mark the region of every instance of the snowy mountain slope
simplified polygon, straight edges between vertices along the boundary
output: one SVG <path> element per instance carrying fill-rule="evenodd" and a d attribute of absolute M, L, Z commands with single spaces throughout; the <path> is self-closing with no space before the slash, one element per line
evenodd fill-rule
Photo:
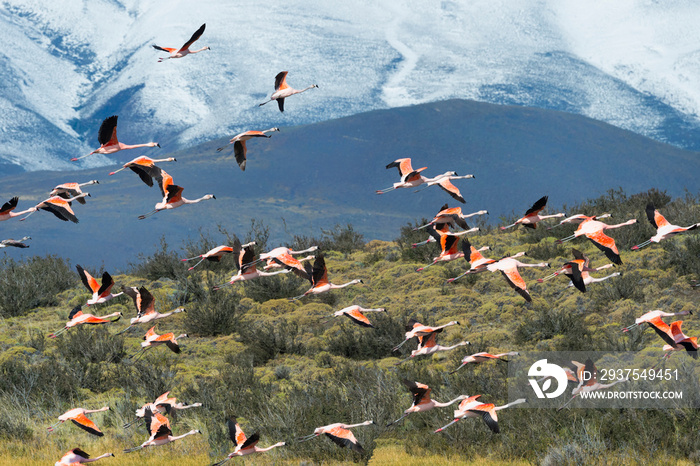
<path fill-rule="evenodd" d="M 128 144 L 156 140 L 168 151 L 253 128 L 307 124 L 371 110 L 455 98 L 541 107 L 582 114 L 685 148 L 700 149 L 700 140 L 692 134 L 699 126 L 700 92 L 700 5 L 692 1 L 658 2 L 579 2 L 558 0 L 518 2 L 495 0 L 424 2 L 419 0 L 339 1 L 238 2 L 174 0 L 166 4 L 153 0 L 72 2 L 68 0 L 32 1 L 10 0 L 0 7 L 0 79 L 0 175 L 25 170 L 76 168 L 67 160 L 97 147 L 96 134 L 103 117 L 120 114 L 119 137 Z M 282 115 L 273 106 L 257 107 L 272 91 L 275 74 L 288 69 L 290 86 L 301 88 L 316 82 L 321 88 L 290 98 Z M 211 46 L 212 50 L 178 60 L 156 61 L 163 53 L 150 48 L 151 43 L 177 48 L 204 22 L 208 27 L 195 47 Z M 110 163 L 106 157 L 92 156 L 79 163 L 83 168 Z"/>

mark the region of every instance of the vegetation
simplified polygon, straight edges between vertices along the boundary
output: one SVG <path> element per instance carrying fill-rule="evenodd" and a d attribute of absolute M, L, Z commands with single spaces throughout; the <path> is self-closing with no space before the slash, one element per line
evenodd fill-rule
<path fill-rule="evenodd" d="M 546 464 L 668 464 L 700 462 L 700 412 L 696 409 L 649 410 L 513 409 L 499 413 L 500 435 L 492 434 L 479 419 L 465 419 L 441 435 L 431 432 L 451 420 L 451 407 L 412 415 L 391 429 L 383 427 L 410 406 L 411 398 L 400 380 L 407 378 L 431 385 L 435 399 L 442 401 L 463 394 L 482 394 L 484 401 L 500 404 L 507 402 L 505 365 L 471 365 L 449 376 L 464 355 L 479 351 L 576 350 L 638 350 L 662 346 L 658 336 L 641 328 L 624 335 L 618 330 L 649 309 L 698 310 L 700 236 L 691 233 L 633 252 L 629 248 L 653 235 L 643 208 L 652 199 L 672 223 L 687 225 L 700 219 L 700 196 L 672 199 L 657 191 L 630 196 L 614 190 L 606 195 L 566 209 L 567 213 L 612 214 L 615 221 L 637 218 L 638 224 L 610 232 L 623 255 L 622 277 L 591 285 L 585 295 L 567 286 L 564 277 L 538 284 L 535 279 L 545 274 L 540 269 L 522 271 L 534 300 L 529 305 L 497 275 L 484 273 L 446 285 L 445 280 L 463 272 L 468 264 L 462 259 L 414 272 L 437 254 L 435 243 L 414 249 L 410 245 L 428 236 L 407 226 L 395 242 L 370 241 L 364 245 L 350 225 L 321 233 L 331 282 L 342 282 L 361 277 L 365 284 L 294 302 L 287 300 L 309 285 L 292 273 L 212 291 L 212 286 L 227 282 L 234 268 L 230 256 L 218 264 L 206 262 L 190 272 L 165 242 L 127 275 L 114 276 L 118 285 L 146 286 L 156 297 L 156 309 L 163 312 L 182 305 L 188 311 L 156 322 L 158 332 L 188 333 L 179 355 L 156 347 L 135 363 L 132 358 L 148 325 L 117 335 L 129 322 L 70 329 L 54 341 L 46 336 L 65 324 L 69 310 L 88 296 L 68 264 L 54 256 L 0 264 L 0 311 L 3 315 L 0 352 L 0 456 L 27 464 L 55 462 L 68 449 L 79 446 L 95 456 L 113 450 L 121 464 L 156 464 L 172 457 L 182 464 L 207 464 L 233 450 L 224 427 L 225 415 L 236 415 L 247 434 L 260 431 L 262 447 L 283 440 L 289 445 L 253 460 L 255 464 L 339 463 L 369 461 L 373 464 L 541 463 Z M 469 238 L 475 247 L 490 245 L 489 258 L 522 251 L 557 268 L 570 258 L 570 245 L 590 256 L 595 267 L 608 262 L 600 251 L 583 239 L 559 247 L 554 240 L 572 233 L 573 227 L 502 232 L 483 224 L 481 232 Z M 171 445 L 123 455 L 120 450 L 145 441 L 144 428 L 122 429 L 137 407 L 168 390 L 181 401 L 203 403 L 203 407 L 180 413 L 172 425 L 176 435 L 197 428 L 204 434 Z M 464 324 L 441 333 L 442 345 L 469 339 L 471 347 L 393 365 L 416 345 L 409 342 L 397 353 L 391 349 L 403 339 L 404 325 L 411 316 L 428 325 L 457 320 Z M 337 422 L 357 423 L 371 418 L 377 424 L 353 431 L 367 452 L 365 457 L 338 447 L 324 437 L 301 444 L 292 441 L 319 426 Z M 70 407 L 100 407 L 108 404 L 112 410 L 92 416 L 106 437 L 95 438 L 69 424 L 48 435 L 45 428 Z M 386 308 L 388 312 L 368 314 L 376 329 L 360 327 L 343 317 L 331 318 L 333 312 L 350 304 Z M 98 307 L 100 314 L 121 310 L 127 319 L 134 315 L 130 300 L 123 296 Z M 193 256 L 218 244 L 203 236 L 182 246 Z M 252 224 L 249 239 L 266 239 L 264 224 Z M 691 337 L 700 334 L 700 328 L 690 315 L 683 328 Z M 310 247 L 316 240 L 297 237 L 295 247 Z M 27 287 L 39 277 L 43 285 L 41 292 Z M 23 299 L 9 296 L 19 290 Z"/>

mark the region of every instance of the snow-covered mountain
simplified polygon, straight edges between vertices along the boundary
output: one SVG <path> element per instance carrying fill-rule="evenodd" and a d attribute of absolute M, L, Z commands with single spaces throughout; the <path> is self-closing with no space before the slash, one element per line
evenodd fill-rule
<path fill-rule="evenodd" d="M 421 0 L 363 0 L 350 2 L 310 0 L 267 1 L 99 0 L 80 2 L 69 0 L 8 0 L 0 8 L 0 80 L 0 175 L 22 170 L 63 170 L 111 163 L 107 157 L 94 155 L 76 164 L 67 160 L 96 148 L 99 123 L 108 115 L 119 114 L 119 138 L 126 143 L 159 141 L 166 152 L 244 130 L 311 123 L 371 110 L 456 98 L 548 108 L 578 113 L 688 149 L 700 150 L 700 119 L 700 6 L 697 2 L 540 0 L 536 1 L 483 0 L 428 2 Z M 289 99 L 284 115 L 273 105 L 257 107 L 272 91 L 275 74 L 288 69 L 288 84 L 299 89 L 315 82 L 321 87 Z M 163 54 L 149 46 L 153 44 L 179 48 L 203 22 L 208 28 L 194 47 L 209 45 L 211 50 L 179 60 L 156 61 Z M 131 159 L 131 154 L 112 158 L 119 161 Z"/>

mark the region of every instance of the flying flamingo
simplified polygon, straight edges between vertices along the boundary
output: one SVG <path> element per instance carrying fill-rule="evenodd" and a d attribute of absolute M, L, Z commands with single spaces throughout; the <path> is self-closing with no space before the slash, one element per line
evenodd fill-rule
<path fill-rule="evenodd" d="M 11 247 L 23 248 L 27 248 L 30 246 L 22 242 L 28 240 L 32 238 L 28 236 L 25 236 L 19 240 L 9 239 L 7 239 L 0 241 L 0 248 Z"/>
<path fill-rule="evenodd" d="M 172 432 L 169 420 L 160 413 L 153 413 L 149 407 L 145 407 L 145 417 L 149 438 L 139 446 L 124 450 L 124 453 L 127 453 L 151 446 L 157 446 L 167 444 L 193 434 L 199 434 L 200 430 L 192 430 L 180 436 L 172 436 Z"/>
<path fill-rule="evenodd" d="M 74 223 L 79 223 L 79 221 L 71 207 L 71 202 L 90 195 L 87 193 L 82 193 L 75 197 L 66 199 L 59 196 L 53 196 L 37 204 L 29 214 L 21 219 L 19 221 L 24 221 L 31 215 L 38 210 L 44 210 L 50 212 L 62 221 L 71 221 Z"/>
<path fill-rule="evenodd" d="M 187 55 L 196 53 L 207 50 L 211 50 L 209 46 L 206 46 L 198 50 L 189 50 L 189 47 L 200 38 L 205 30 L 206 24 L 203 24 L 180 49 L 163 47 L 153 44 L 152 47 L 157 50 L 166 52 L 170 54 L 170 56 L 163 58 L 158 58 L 158 63 L 168 59 L 181 58 Z"/>
<path fill-rule="evenodd" d="M 82 312 L 81 305 L 74 307 L 69 314 L 69 320 L 63 328 L 49 335 L 53 339 L 70 328 L 83 324 L 92 325 L 96 325 L 110 323 L 118 321 L 122 316 L 122 312 L 117 312 L 107 315 L 101 317 L 97 317 L 91 314 L 86 314 Z M 109 319 L 116 316 L 116 319 L 110 321 Z"/>
<path fill-rule="evenodd" d="M 307 256 L 299 260 L 293 257 L 293 256 L 318 250 L 318 246 L 312 246 L 303 250 L 295 251 L 285 247 L 278 247 L 266 253 L 260 254 L 259 261 L 268 261 L 264 269 L 266 270 L 273 268 L 284 267 L 293 271 L 300 277 L 308 279 L 305 268 L 301 263 L 315 258 L 315 256 Z"/>
<path fill-rule="evenodd" d="M 265 134 L 271 132 L 279 132 L 280 128 L 274 127 L 267 130 L 260 131 L 250 130 L 239 134 L 233 137 L 229 142 L 229 144 L 234 144 L 234 154 L 237 162 L 242 171 L 245 171 L 247 159 L 247 152 L 246 141 L 250 139 L 260 137 L 268 138 L 272 137 Z M 222 151 L 226 146 L 217 148 L 217 151 Z"/>
<path fill-rule="evenodd" d="M 327 275 L 327 270 L 323 254 L 318 254 L 312 268 L 309 263 L 305 264 L 305 269 L 312 287 L 302 295 L 289 299 L 292 301 L 300 299 L 308 295 L 314 295 L 326 292 L 332 289 L 338 289 L 357 284 L 365 283 L 360 279 L 355 279 L 341 285 L 337 285 L 329 282 Z"/>
<path fill-rule="evenodd" d="M 627 382 L 628 378 L 617 380 L 609 384 L 602 384 L 597 381 L 597 369 L 592 360 L 587 358 L 585 365 L 581 366 L 580 363 L 573 362 L 578 366 L 578 371 L 579 385 L 572 390 L 572 397 L 563 405 L 557 410 L 560 411 L 565 407 L 577 396 L 582 393 L 590 392 L 605 389 L 613 386 L 619 383 Z M 589 377 L 582 377 L 584 373 Z"/>
<path fill-rule="evenodd" d="M 240 281 L 245 281 L 255 279 L 261 277 L 276 275 L 282 273 L 289 273 L 288 269 L 272 272 L 265 272 L 257 270 L 254 249 L 255 242 L 251 242 L 241 246 L 240 240 L 236 239 L 233 246 L 233 252 L 235 259 L 235 263 L 237 270 L 237 274 L 232 276 L 228 283 L 213 287 L 213 290 L 218 290 L 225 286 L 233 284 Z"/>
<path fill-rule="evenodd" d="M 431 388 L 424 384 L 404 379 L 402 381 L 405 386 L 406 386 L 413 396 L 412 406 L 405 410 L 403 415 L 398 419 L 386 425 L 387 428 L 399 422 L 411 413 L 424 412 L 436 408 L 446 407 L 464 399 L 469 398 L 465 395 L 461 395 L 454 399 L 443 403 L 430 399 Z"/>
<path fill-rule="evenodd" d="M 447 280 L 447 284 L 453 282 L 469 274 L 473 274 L 486 271 L 489 264 L 493 264 L 497 262 L 496 260 L 484 257 L 480 252 L 490 249 L 489 246 L 485 246 L 479 249 L 474 248 L 468 240 L 465 237 L 462 241 L 463 257 L 467 260 L 470 265 L 470 269 L 456 277 Z"/>
<path fill-rule="evenodd" d="M 657 319 L 661 320 L 659 319 L 662 317 L 666 317 L 691 314 L 692 316 L 692 311 L 682 311 L 675 313 L 670 313 L 659 310 L 655 310 L 646 313 L 638 318 L 636 318 L 634 323 L 629 326 L 622 329 L 623 333 L 631 330 L 631 329 L 643 324 L 646 323 L 656 330 L 658 326 Z M 668 327 L 662 320 L 663 325 L 658 328 L 663 328 L 662 332 L 666 332 L 665 328 Z M 662 336 L 662 338 L 666 338 Z"/>
<path fill-rule="evenodd" d="M 460 366 L 456 369 L 450 372 L 451 375 L 456 372 L 467 364 L 472 363 L 480 363 L 492 360 L 495 360 L 503 362 L 508 362 L 508 360 L 502 358 L 510 356 L 518 356 L 520 352 L 510 352 L 502 353 L 494 355 L 486 352 L 480 352 L 464 357 L 462 360 Z"/>
<path fill-rule="evenodd" d="M 75 265 L 83 284 L 93 294 L 92 298 L 87 300 L 87 306 L 104 303 L 114 298 L 123 294 L 123 292 L 112 294 L 111 290 L 114 285 L 114 280 L 108 272 L 103 273 L 101 286 L 98 284 L 97 280 L 93 277 L 79 265 Z"/>
<path fill-rule="evenodd" d="M 97 461 L 103 458 L 110 457 L 114 457 L 114 453 L 106 453 L 100 456 L 94 458 L 90 458 L 90 455 L 85 452 L 79 448 L 74 448 L 68 451 L 54 466 L 74 466 L 78 464 L 87 463 Z"/>
<path fill-rule="evenodd" d="M 231 417 L 227 422 L 229 433 L 229 437 L 234 444 L 235 448 L 233 452 L 228 455 L 225 459 L 216 463 L 211 466 L 219 466 L 225 463 L 229 460 L 237 456 L 243 456 L 255 453 L 260 453 L 265 452 L 277 447 L 285 446 L 286 442 L 279 442 L 266 448 L 260 448 L 256 446 L 259 440 L 259 435 L 257 432 L 247 438 L 240 426 L 237 422 L 235 417 Z"/>
<path fill-rule="evenodd" d="M 139 420 L 145 417 L 146 408 L 149 407 L 153 413 L 158 412 L 169 415 L 173 414 L 177 411 L 192 408 L 201 407 L 203 403 L 196 403 L 189 405 L 177 401 L 176 397 L 169 397 L 170 390 L 161 395 L 152 403 L 147 403 L 135 411 L 136 419 L 133 421 L 124 425 L 126 429 Z"/>
<path fill-rule="evenodd" d="M 493 263 L 487 265 L 486 268 L 491 272 L 500 271 L 510 286 L 524 298 L 528 302 L 532 301 L 525 282 L 520 275 L 518 271 L 518 267 L 549 267 L 548 263 L 543 262 L 536 264 L 529 264 L 523 263 L 517 260 L 517 257 L 527 255 L 524 251 L 511 256 L 505 257 Z"/>
<path fill-rule="evenodd" d="M 228 253 L 231 253 L 235 250 L 229 246 L 222 245 L 217 247 L 216 247 L 201 255 L 190 258 L 182 259 L 180 260 L 184 262 L 197 259 L 201 259 L 196 264 L 188 269 L 188 272 L 192 270 L 205 260 L 213 262 L 219 262 L 224 255 Z"/>
<path fill-rule="evenodd" d="M 614 239 L 604 234 L 604 230 L 618 228 L 636 223 L 636 219 L 629 220 L 620 224 L 613 225 L 609 225 L 599 221 L 596 216 L 586 217 L 579 226 L 573 235 L 556 241 L 558 245 L 584 235 L 599 249 L 604 252 L 610 261 L 617 265 L 623 265 L 617 248 Z"/>
<path fill-rule="evenodd" d="M 160 313 L 155 310 L 155 300 L 151 293 L 143 286 L 139 288 L 122 286 L 122 292 L 131 297 L 137 310 L 137 316 L 131 319 L 128 327 L 117 333 L 117 335 L 125 332 L 133 326 L 137 324 L 150 322 L 154 320 L 164 318 L 177 313 L 186 312 L 185 308 L 177 308 L 167 313 Z"/>
<path fill-rule="evenodd" d="M 633 250 L 638 250 L 654 242 L 658 243 L 662 240 L 668 238 L 677 234 L 696 229 L 700 226 L 700 222 L 686 227 L 682 227 L 670 224 L 654 207 L 653 203 L 649 203 L 646 207 L 646 211 L 647 217 L 652 226 L 657 229 L 657 234 L 653 236 L 648 240 L 631 248 Z"/>
<path fill-rule="evenodd" d="M 313 439 L 322 434 L 328 436 L 331 440 L 342 448 L 346 446 L 359 453 L 364 455 L 364 450 L 353 434 L 349 429 L 360 426 L 364 426 L 374 424 L 373 420 L 369 420 L 361 423 L 348 425 L 341 423 L 337 423 L 316 428 L 313 434 L 298 439 L 299 442 L 302 442 Z"/>
<path fill-rule="evenodd" d="M 181 351 L 177 340 L 181 338 L 187 338 L 188 334 L 180 334 L 176 338 L 172 332 L 161 335 L 156 334 L 154 330 L 156 326 L 152 326 L 146 333 L 143 338 L 144 341 L 141 344 L 141 350 L 132 358 L 134 363 L 144 355 L 147 349 L 165 344 L 170 350 L 178 355 Z"/>
<path fill-rule="evenodd" d="M 467 230 L 456 232 L 450 232 L 450 223 L 436 223 L 434 229 L 440 234 L 451 234 L 455 236 L 462 236 L 472 232 L 479 231 L 479 228 L 474 228 Z M 412 244 L 412 248 L 427 244 L 436 242 L 437 240 L 430 235 L 427 240 L 420 242 Z"/>
<path fill-rule="evenodd" d="M 400 182 L 394 183 L 391 187 L 376 191 L 377 194 L 383 194 L 396 189 L 417 187 L 425 182 L 426 178 L 419 174 L 428 167 L 424 167 L 414 170 L 412 167 L 410 158 L 402 158 L 394 161 L 387 165 L 385 169 L 397 168 L 401 177 Z"/>
<path fill-rule="evenodd" d="M 162 202 L 156 204 L 153 211 L 138 217 L 140 219 L 144 219 L 160 211 L 176 208 L 185 204 L 195 204 L 205 200 L 216 199 L 213 194 L 208 194 L 198 199 L 190 200 L 182 197 L 183 188 L 173 184 L 169 184 L 166 189 L 167 193 L 164 197 Z"/>
<path fill-rule="evenodd" d="M 574 256 L 574 260 L 565 262 L 561 268 L 552 274 L 543 278 L 536 280 L 541 283 L 562 274 L 566 275 L 571 281 L 567 288 L 573 286 L 582 292 L 586 292 L 586 285 L 596 282 L 600 282 L 612 277 L 621 275 L 621 273 L 614 273 L 602 278 L 595 278 L 591 277 L 589 272 L 597 272 L 612 267 L 614 264 L 608 264 L 595 268 L 590 268 L 590 259 L 584 254 L 576 249 L 572 248 L 572 253 Z"/>
<path fill-rule="evenodd" d="M 531 208 L 527 210 L 525 216 L 519 219 L 511 225 L 501 226 L 500 229 L 504 230 L 521 224 L 526 227 L 533 229 L 535 229 L 538 222 L 544 219 L 551 218 L 565 217 L 565 213 L 558 213 L 556 214 L 543 216 L 539 215 L 544 209 L 546 207 L 548 196 L 544 196 L 533 204 Z"/>
<path fill-rule="evenodd" d="M 36 211 L 36 207 L 32 207 L 26 210 L 18 212 L 12 212 L 18 206 L 19 197 L 14 196 L 10 201 L 4 203 L 0 209 L 0 221 L 4 221 L 14 217 L 23 215 L 27 213 L 32 213 Z"/>
<path fill-rule="evenodd" d="M 106 118 L 102 123 L 98 132 L 98 141 L 101 146 L 97 149 L 86 155 L 71 159 L 71 161 L 76 161 L 96 153 L 105 155 L 114 153 L 121 150 L 132 149 L 143 147 L 161 147 L 157 142 L 151 142 L 142 144 L 130 145 L 124 144 L 118 141 L 117 134 L 117 124 L 118 116 L 114 115 Z"/>
<path fill-rule="evenodd" d="M 460 325 L 459 321 L 451 321 L 446 324 L 439 326 L 428 326 L 424 325 L 412 318 L 411 318 L 405 328 L 406 332 L 404 341 L 403 341 L 392 349 L 392 351 L 396 351 L 405 343 L 415 337 L 422 337 L 427 336 L 435 332 L 441 332 L 444 328 L 455 325 Z"/>
<path fill-rule="evenodd" d="M 99 181 L 93 180 L 83 183 L 72 182 L 68 183 L 64 183 L 57 186 L 50 192 L 49 196 L 57 196 L 61 197 L 65 199 L 69 199 L 75 197 L 77 201 L 81 204 L 86 204 L 85 198 L 80 197 L 76 197 L 83 193 L 82 192 L 81 187 L 90 185 L 95 184 L 99 184 Z"/>
<path fill-rule="evenodd" d="M 458 188 L 451 183 L 452 180 L 467 179 L 476 178 L 472 174 L 460 176 L 454 171 L 449 171 L 430 179 L 426 178 L 424 181 L 425 186 L 422 188 L 413 192 L 418 192 L 431 186 L 437 185 L 456 200 L 462 203 L 466 202 L 464 198 L 461 194 Z"/>
<path fill-rule="evenodd" d="M 275 100 L 277 101 L 280 112 L 284 112 L 284 99 L 295 94 L 298 94 L 310 89 L 320 87 L 316 84 L 313 84 L 303 89 L 299 90 L 294 89 L 288 86 L 286 79 L 288 71 L 282 71 L 276 75 L 274 89 L 275 87 L 275 91 L 271 96 L 269 100 L 258 105 L 261 106 L 265 104 Z"/>
<path fill-rule="evenodd" d="M 87 418 L 87 414 L 106 411 L 111 409 L 107 406 L 96 410 L 88 410 L 81 408 L 75 408 L 68 411 L 58 417 L 58 422 L 55 424 L 47 428 L 49 433 L 54 431 L 61 424 L 68 420 L 72 421 L 77 426 L 91 434 L 101 437 L 104 435 L 95 424 L 94 422 Z"/>
<path fill-rule="evenodd" d="M 410 356 L 394 364 L 399 365 L 408 360 L 422 355 L 429 355 L 441 351 L 448 351 L 462 346 L 469 345 L 470 341 L 463 341 L 451 346 L 442 346 L 437 344 L 437 335 L 443 331 L 441 329 L 427 335 L 418 337 L 419 343 L 417 349 L 411 352 Z"/>
<path fill-rule="evenodd" d="M 357 305 L 353 305 L 335 312 L 334 314 L 330 316 L 331 318 L 345 315 L 344 316 L 348 317 L 351 321 L 361 326 L 375 328 L 369 320 L 362 312 L 386 312 L 385 308 L 367 309 L 363 308 Z"/>
<path fill-rule="evenodd" d="M 547 227 L 547 230 L 550 230 L 559 226 L 570 224 L 579 224 L 589 218 L 583 214 L 576 214 L 566 218 L 562 220 L 557 224 L 552 226 Z M 598 219 L 606 218 L 611 216 L 611 214 L 607 213 L 595 217 Z"/>
<path fill-rule="evenodd" d="M 456 228 L 456 225 L 468 232 L 477 231 L 480 229 L 476 228 L 470 229 L 468 225 L 464 219 L 478 215 L 488 214 L 488 211 L 482 210 L 468 214 L 463 214 L 461 207 L 456 207 L 450 208 L 448 204 L 444 204 L 436 216 L 428 223 L 419 227 L 413 229 L 416 230 L 429 227 L 433 225 L 439 230 L 441 229 L 439 225 L 447 223 L 450 228 Z"/>
<path fill-rule="evenodd" d="M 465 252 L 458 250 L 459 236 L 449 233 L 442 233 L 435 230 L 434 228 L 430 227 L 427 232 L 437 241 L 441 248 L 441 252 L 437 257 L 433 258 L 433 262 L 423 267 L 417 268 L 416 271 L 419 272 L 439 262 L 445 262 L 455 260 L 465 256 Z"/>
<path fill-rule="evenodd" d="M 169 157 L 164 159 L 154 159 L 144 156 L 140 156 L 123 165 L 122 168 L 108 174 L 111 176 L 127 168 L 136 173 L 139 177 L 147 186 L 152 187 L 153 185 L 153 178 L 162 178 L 162 169 L 156 166 L 155 163 L 168 162 L 174 162 L 177 160 L 173 157 Z"/>
<path fill-rule="evenodd" d="M 493 433 L 500 433 L 498 422 L 497 411 L 519 404 L 527 402 L 527 399 L 520 399 L 505 405 L 498 407 L 491 403 L 482 403 L 476 400 L 482 395 L 476 395 L 463 400 L 460 404 L 458 409 L 454 411 L 454 420 L 446 425 L 436 430 L 435 433 L 440 432 L 458 421 L 467 417 L 481 417 Z"/>

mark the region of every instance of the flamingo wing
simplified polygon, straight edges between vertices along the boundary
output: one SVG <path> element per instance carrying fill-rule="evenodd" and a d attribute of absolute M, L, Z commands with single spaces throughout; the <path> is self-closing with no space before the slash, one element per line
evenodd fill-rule
<path fill-rule="evenodd" d="M 200 27 L 191 37 L 181 48 L 179 51 L 183 51 L 189 48 L 193 43 L 199 39 L 205 30 L 206 24 L 202 24 Z"/>
<path fill-rule="evenodd" d="M 247 150 L 246 143 L 243 139 L 243 141 L 235 141 L 234 146 L 234 151 L 235 159 L 242 171 L 245 171 L 246 164 L 247 160 L 246 156 Z"/>
<path fill-rule="evenodd" d="M 531 208 L 527 210 L 525 216 L 537 215 L 540 212 L 546 207 L 548 196 L 544 196 L 541 198 L 533 204 Z"/>
<path fill-rule="evenodd" d="M 288 73 L 287 71 L 282 71 L 276 75 L 274 87 L 275 91 L 288 88 L 289 87 L 286 82 L 286 77 Z"/>
<path fill-rule="evenodd" d="M 478 405 L 468 410 L 469 412 L 480 415 L 488 427 L 495 433 L 500 433 L 496 411 L 494 409 L 495 405 L 491 403 Z"/>
<path fill-rule="evenodd" d="M 411 158 L 401 158 L 403 159 L 398 159 L 391 163 L 386 165 L 386 169 L 394 168 L 395 167 L 398 169 L 399 173 L 402 178 L 413 171 L 411 164 Z"/>
<path fill-rule="evenodd" d="M 501 272 L 508 283 L 511 287 L 523 297 L 527 301 L 531 303 L 532 299 L 528 292 L 526 288 L 526 284 L 520 275 L 516 267 L 512 267 L 505 270 Z"/>
<path fill-rule="evenodd" d="M 90 455 L 81 449 L 79 448 L 75 448 L 71 450 L 72 453 L 81 457 L 85 459 L 89 459 L 90 457 Z"/>
<path fill-rule="evenodd" d="M 447 255 L 453 255 L 457 253 L 459 237 L 451 234 L 443 234 L 441 243 L 442 249 L 442 254 Z"/>
<path fill-rule="evenodd" d="M 621 265 L 622 263 L 619 253 L 615 243 L 614 239 L 604 234 L 605 233 L 601 230 L 584 235 L 591 240 L 596 247 L 602 251 L 610 261 L 617 265 Z"/>
<path fill-rule="evenodd" d="M 247 438 L 245 434 L 242 430 L 240 426 L 237 422 L 235 417 L 231 417 L 227 420 L 227 424 L 229 431 L 229 437 L 236 447 L 242 445 L 246 442 Z"/>
<path fill-rule="evenodd" d="M 411 318 L 405 327 L 406 332 L 409 333 L 413 331 L 416 327 L 421 327 L 424 325 L 412 318 Z"/>
<path fill-rule="evenodd" d="M 9 201 L 4 203 L 0 209 L 0 215 L 6 214 L 16 208 L 18 204 L 19 197 L 13 197 Z"/>
<path fill-rule="evenodd" d="M 340 427 L 336 427 L 329 431 L 324 434 L 329 437 L 332 441 L 341 447 L 346 447 L 346 446 L 359 453 L 364 454 L 364 450 L 359 443 L 351 431 L 347 429 Z"/>
<path fill-rule="evenodd" d="M 117 134 L 117 124 L 118 116 L 114 115 L 103 120 L 98 132 L 98 141 L 102 146 L 106 145 L 110 145 L 118 143 Z"/>
<path fill-rule="evenodd" d="M 241 269 L 242 273 L 246 273 L 247 271 L 251 270 L 255 267 L 253 263 L 255 260 L 255 256 L 254 247 L 251 243 L 243 249 L 243 254 L 241 257 Z"/>
<path fill-rule="evenodd" d="M 259 433 L 256 432 L 249 437 L 241 444 L 240 449 L 241 450 L 255 447 L 255 446 L 259 441 Z"/>
<path fill-rule="evenodd" d="M 355 308 L 343 313 L 355 323 L 361 326 L 374 328 L 374 327 L 367 317 L 363 314 L 357 309 Z"/>
<path fill-rule="evenodd" d="M 154 177 L 158 184 L 162 195 L 165 199 L 169 187 L 174 185 L 173 178 L 165 170 L 159 169 L 154 173 Z"/>
<path fill-rule="evenodd" d="M 275 101 L 277 101 L 278 107 L 280 111 L 280 112 L 284 112 L 284 98 L 279 98 Z"/>
<path fill-rule="evenodd" d="M 449 178 L 445 178 L 437 184 L 452 197 L 456 200 L 462 203 L 466 202 L 460 192 L 458 188 L 452 184 Z"/>
<path fill-rule="evenodd" d="M 139 176 L 139 177 L 147 186 L 152 187 L 153 185 L 153 180 L 155 173 L 150 167 L 146 167 L 139 165 L 130 165 L 128 168 Z M 78 200 L 83 200 L 82 198 Z"/>
<path fill-rule="evenodd" d="M 155 312 L 154 305 L 155 300 L 152 294 L 143 286 L 139 290 L 140 301 L 137 307 L 139 316 L 141 316 L 150 313 Z"/>
<path fill-rule="evenodd" d="M 573 284 L 578 290 L 582 292 L 586 292 L 586 289 L 582 274 L 583 266 L 583 261 L 578 259 L 576 260 L 564 263 L 564 266 L 569 266 L 571 273 L 570 278 Z"/>
<path fill-rule="evenodd" d="M 70 207 L 70 204 L 60 197 L 55 197 L 43 202 L 39 208 L 40 209 L 50 212 L 62 221 L 71 221 L 74 223 L 80 223 Z"/>
<path fill-rule="evenodd" d="M 79 265 L 75 265 L 78 272 L 82 282 L 87 289 L 92 293 L 98 292 L 99 285 L 96 279 L 95 279 L 86 271 Z"/>
<path fill-rule="evenodd" d="M 173 184 L 168 186 L 167 187 L 167 193 L 166 202 L 169 203 L 179 202 L 182 198 L 182 193 L 184 188 Z"/>
<path fill-rule="evenodd" d="M 163 51 L 168 53 L 172 53 L 178 50 L 175 48 L 162 47 L 154 44 L 151 46 L 157 50 Z"/>
<path fill-rule="evenodd" d="M 105 436 L 99 429 L 94 422 L 81 413 L 71 419 L 73 423 L 82 429 L 92 434 L 100 437 Z"/>
<path fill-rule="evenodd" d="M 108 272 L 104 272 L 102 278 L 102 283 L 100 287 L 97 291 L 98 296 L 103 297 L 109 295 L 114 284 L 114 280 Z"/>
<path fill-rule="evenodd" d="M 83 312 L 81 310 L 82 306 L 80 305 L 78 305 L 74 307 L 69 314 L 69 320 L 73 320 L 74 317 L 79 315 L 79 314 Z"/>
<path fill-rule="evenodd" d="M 404 384 L 413 395 L 413 406 L 427 403 L 431 401 L 430 397 L 431 389 L 427 385 L 420 383 L 403 379 Z"/>
<path fill-rule="evenodd" d="M 313 286 L 315 287 L 328 282 L 327 274 L 327 270 L 324 257 L 321 253 L 316 258 L 314 262 L 311 277 Z"/>

